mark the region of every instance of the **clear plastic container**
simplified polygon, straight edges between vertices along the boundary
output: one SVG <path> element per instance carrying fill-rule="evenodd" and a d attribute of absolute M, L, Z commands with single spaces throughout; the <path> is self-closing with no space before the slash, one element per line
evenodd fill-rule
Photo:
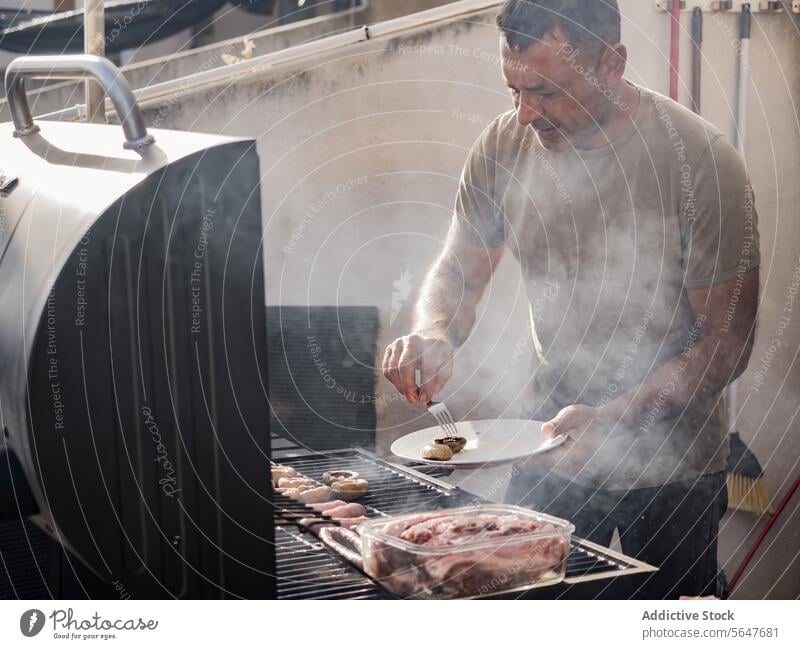
<path fill-rule="evenodd" d="M 377 519 L 359 526 L 364 571 L 388 590 L 402 597 L 446 599 L 482 597 L 556 583 L 564 578 L 573 525 L 567 521 L 516 506 L 488 504 Z"/>

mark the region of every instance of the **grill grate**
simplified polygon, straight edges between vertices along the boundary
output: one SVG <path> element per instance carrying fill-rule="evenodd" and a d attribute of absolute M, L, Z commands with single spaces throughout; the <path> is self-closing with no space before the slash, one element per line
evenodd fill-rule
<path fill-rule="evenodd" d="M 275 530 L 277 581 L 278 599 L 381 599 L 383 593 L 370 579 L 326 551 L 323 545 L 309 535 L 278 526 Z"/>
<path fill-rule="evenodd" d="M 345 469 L 359 472 L 370 484 L 369 493 L 358 501 L 366 507 L 368 517 L 388 516 L 460 506 L 484 502 L 469 493 L 412 469 L 391 464 L 363 450 L 349 449 L 318 453 L 303 453 L 289 452 L 276 454 L 275 461 L 294 467 L 300 473 L 321 483 L 323 473 L 330 470 Z M 279 599 L 371 599 L 392 597 L 363 574 L 339 557 L 330 553 L 313 535 L 297 530 L 291 522 L 305 515 L 318 516 L 294 501 L 276 494 L 276 555 Z M 545 590 L 552 597 L 586 582 L 654 571 L 653 567 L 584 540 L 573 537 L 564 584 L 526 591 L 539 595 Z M 528 595 L 516 593 L 511 597 L 519 598 Z"/>
<path fill-rule="evenodd" d="M 390 516 L 416 511 L 454 507 L 479 501 L 462 490 L 440 482 L 435 478 L 417 472 L 392 465 L 364 451 L 345 450 L 286 457 L 278 460 L 293 467 L 300 473 L 321 483 L 323 474 L 328 470 L 344 469 L 356 471 L 369 482 L 369 493 L 358 501 L 368 508 L 372 508 L 379 514 Z"/>

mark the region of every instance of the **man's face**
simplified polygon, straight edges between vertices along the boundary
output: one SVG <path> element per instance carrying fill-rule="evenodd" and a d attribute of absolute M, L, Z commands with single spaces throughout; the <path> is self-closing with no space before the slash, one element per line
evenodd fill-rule
<path fill-rule="evenodd" d="M 603 96 L 610 83 L 616 88 L 617 78 L 610 79 L 601 60 L 602 52 L 592 55 L 588 52 L 573 48 L 556 29 L 522 51 L 510 47 L 501 35 L 501 51 L 503 74 L 511 92 L 519 124 L 533 128 L 543 146 L 554 151 L 561 151 L 573 146 L 580 147 L 581 143 L 597 131 L 609 107 L 608 92 Z"/>

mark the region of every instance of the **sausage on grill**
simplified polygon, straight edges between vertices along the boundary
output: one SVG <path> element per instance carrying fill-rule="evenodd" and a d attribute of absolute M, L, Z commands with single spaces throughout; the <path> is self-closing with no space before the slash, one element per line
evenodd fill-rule
<path fill-rule="evenodd" d="M 333 494 L 331 488 L 327 486 L 319 486 L 302 492 L 298 497 L 300 501 L 306 504 L 320 503 L 329 501 Z"/>
<path fill-rule="evenodd" d="M 334 508 L 342 506 L 348 504 L 342 500 L 334 500 L 334 501 L 312 504 L 311 507 L 314 511 L 322 513 Z"/>
<path fill-rule="evenodd" d="M 327 510 L 325 514 L 330 516 L 335 519 L 353 518 L 363 516 L 366 512 L 365 508 L 360 503 L 351 503 Z"/>

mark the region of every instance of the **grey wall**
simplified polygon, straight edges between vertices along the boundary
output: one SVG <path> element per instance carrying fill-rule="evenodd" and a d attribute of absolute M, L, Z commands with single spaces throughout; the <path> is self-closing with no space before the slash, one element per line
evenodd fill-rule
<path fill-rule="evenodd" d="M 231 5 L 227 5 L 212 18 L 215 43 L 189 49 L 192 41 L 191 30 L 185 30 L 168 38 L 135 50 L 129 50 L 125 57 L 124 75 L 131 88 L 136 89 L 222 67 L 245 56 L 258 56 L 350 29 L 353 23 L 364 23 L 365 11 L 357 10 L 322 16 L 281 26 L 269 16 L 261 16 L 234 9 Z M 69 81 L 49 84 L 45 87 L 29 91 L 29 99 L 34 115 L 46 114 L 83 102 L 83 84 Z M 6 100 L 0 98 L 0 121 L 10 121 L 10 116 Z M 245 55 L 245 38 L 244 34 L 252 47 Z M 261 23 L 273 23 L 267 28 L 261 29 Z M 249 30 L 241 22 L 249 20 Z"/>
<path fill-rule="evenodd" d="M 487 121 L 510 106 L 499 75 L 492 11 L 476 16 L 407 33 L 402 38 L 378 39 L 340 50 L 334 55 L 276 68 L 268 74 L 146 107 L 147 120 L 160 126 L 258 137 L 261 160 L 269 304 L 378 305 L 382 316 L 381 347 L 408 330 L 410 306 L 426 268 L 433 261 L 448 226 L 457 179 L 468 148 Z M 800 225 L 796 216 L 800 185 L 794 181 L 800 153 L 800 134 L 796 114 L 800 44 L 794 17 L 786 14 L 755 17 L 747 158 L 755 186 L 761 220 L 764 292 L 758 339 L 750 369 L 740 383 L 744 406 L 739 427 L 765 465 L 768 491 L 775 499 L 798 471 L 798 404 L 800 317 L 792 312 L 782 330 L 780 351 L 769 360 L 762 387 L 753 389 L 754 375 L 776 335 L 800 253 Z M 526 304 L 515 264 L 504 261 L 481 308 L 476 332 L 458 355 L 455 375 L 444 396 L 459 417 L 513 416 L 522 412 L 529 358 L 526 334 Z M 742 597 L 796 597 L 799 593 L 800 497 L 786 513 L 738 594 Z M 668 20 L 643 0 L 623 0 L 624 38 L 630 49 L 630 77 L 663 92 L 667 87 Z M 704 86 L 705 116 L 730 132 L 735 102 L 735 15 L 706 19 Z M 417 409 L 401 402 L 381 377 L 377 380 L 380 449 L 386 450 L 394 438 L 431 422 Z M 730 573 L 765 520 L 738 512 L 724 519 L 721 555 Z M 456 478 L 502 501 L 505 475 L 502 469 Z M 688 71 L 689 59 L 684 53 L 682 69 Z"/>
<path fill-rule="evenodd" d="M 257 56 L 276 51 L 328 35 L 338 33 L 366 23 L 374 23 L 445 4 L 448 0 L 368 0 L 365 7 L 332 15 L 332 2 L 318 5 L 317 17 L 280 26 L 277 19 L 270 15 L 251 13 L 228 3 L 209 18 L 207 27 L 198 26 L 199 33 L 195 39 L 190 28 L 168 38 L 120 53 L 120 62 L 129 85 L 135 89 L 190 75 L 210 69 L 225 66 L 225 57 L 241 57 L 245 49 L 245 38 L 253 43 L 254 48 L 248 52 L 250 56 Z M 45 114 L 83 102 L 83 84 L 60 81 L 28 92 L 33 114 Z M 28 9 L 53 9 L 53 0 L 23 1 L 15 3 Z M 20 54 L 0 50 L 0 70 Z M 5 100 L 0 98 L 0 122 L 11 120 Z M 4 88 L 0 87 L 0 95 L 4 95 Z M 75 6 L 83 6 L 81 0 Z"/>

